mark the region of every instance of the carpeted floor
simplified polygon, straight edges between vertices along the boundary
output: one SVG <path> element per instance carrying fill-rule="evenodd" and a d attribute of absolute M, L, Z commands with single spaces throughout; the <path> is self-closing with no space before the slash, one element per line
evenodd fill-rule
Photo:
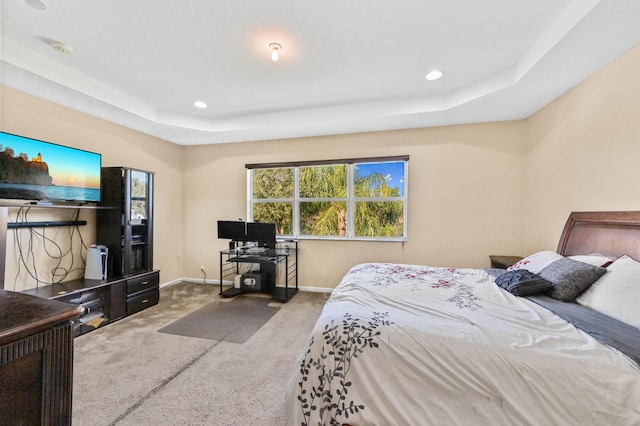
<path fill-rule="evenodd" d="M 75 339 L 73 425 L 279 425 L 284 424 L 284 390 L 309 333 L 329 294 L 300 292 L 286 304 L 269 301 L 270 306 L 281 308 L 243 344 L 224 341 L 183 336 L 159 332 L 162 328 L 211 303 L 228 304 L 235 299 L 220 299 L 217 286 L 191 283 L 179 283 L 162 289 L 159 305 Z M 255 294 L 247 297 L 265 298 L 265 295 Z"/>

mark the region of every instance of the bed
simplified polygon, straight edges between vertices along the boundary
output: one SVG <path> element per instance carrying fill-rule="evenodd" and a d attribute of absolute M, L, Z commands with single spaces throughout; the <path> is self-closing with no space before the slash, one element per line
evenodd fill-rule
<path fill-rule="evenodd" d="M 639 306 L 640 260 L 640 212 L 573 212 L 568 219 L 555 252 L 535 253 L 504 271 L 380 263 L 359 264 L 350 269 L 326 303 L 287 386 L 285 402 L 287 424 L 292 425 L 592 425 L 640 425 L 640 328 L 634 306 Z M 528 284 L 520 288 L 520 296 L 510 285 L 517 276 L 528 276 Z M 611 283 L 620 284 L 630 293 L 609 297 Z M 547 283 L 544 291 L 535 291 L 531 283 Z M 615 303 L 613 311 L 594 302 Z M 626 316 L 618 316 L 618 305 Z"/>

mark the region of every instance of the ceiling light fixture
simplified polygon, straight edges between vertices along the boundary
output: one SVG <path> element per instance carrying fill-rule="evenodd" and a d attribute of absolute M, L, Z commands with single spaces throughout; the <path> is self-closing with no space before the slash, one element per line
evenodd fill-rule
<path fill-rule="evenodd" d="M 194 106 L 198 108 L 203 109 L 207 108 L 209 106 L 203 101 L 195 101 L 194 104 Z"/>
<path fill-rule="evenodd" d="M 425 78 L 430 81 L 436 80 L 440 79 L 443 75 L 443 72 L 438 70 L 433 70 L 427 74 Z"/>
<path fill-rule="evenodd" d="M 282 46 L 278 43 L 269 43 L 269 48 L 272 50 L 271 55 L 271 60 L 275 62 L 279 60 L 279 52 L 282 48 Z"/>

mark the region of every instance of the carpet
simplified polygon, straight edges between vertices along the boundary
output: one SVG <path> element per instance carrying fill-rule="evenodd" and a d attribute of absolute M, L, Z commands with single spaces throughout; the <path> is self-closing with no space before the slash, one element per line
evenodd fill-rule
<path fill-rule="evenodd" d="M 271 300 L 267 298 L 242 296 L 238 296 L 229 302 L 213 302 L 191 313 L 159 330 L 159 332 L 183 336 L 237 343 L 244 343 L 268 321 L 281 308 L 269 306 Z"/>
<path fill-rule="evenodd" d="M 235 299 L 225 299 L 219 296 L 219 286 L 192 282 L 178 282 L 161 288 L 159 304 L 74 339 L 73 425 L 110 426 L 173 426 L 178 425 L 201 426 L 281 426 L 285 424 L 284 396 L 288 381 L 307 343 L 307 339 L 330 293 L 300 292 L 287 303 L 271 305 L 280 307 L 279 311 L 248 340 L 243 344 L 187 337 L 157 332 L 162 328 L 211 303 L 229 304 Z M 253 293 L 242 297 L 263 297 Z"/>

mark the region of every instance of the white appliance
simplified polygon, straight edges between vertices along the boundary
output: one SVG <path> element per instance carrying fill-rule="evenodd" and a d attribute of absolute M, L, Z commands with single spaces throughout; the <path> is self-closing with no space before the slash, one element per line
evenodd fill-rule
<path fill-rule="evenodd" d="M 87 249 L 86 264 L 84 278 L 87 279 L 100 279 L 102 280 L 107 278 L 107 266 L 108 248 L 103 245 L 92 245 Z"/>

